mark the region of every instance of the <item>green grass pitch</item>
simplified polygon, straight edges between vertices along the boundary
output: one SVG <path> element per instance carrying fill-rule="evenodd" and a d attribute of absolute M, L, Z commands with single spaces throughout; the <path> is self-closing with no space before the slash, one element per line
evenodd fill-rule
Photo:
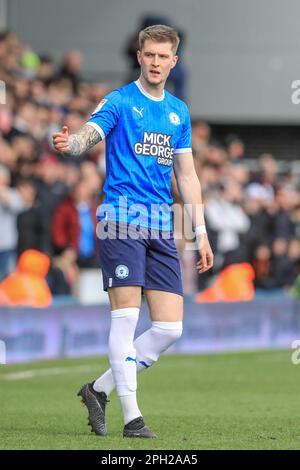
<path fill-rule="evenodd" d="M 131 449 L 167 449 L 171 450 L 192 449 L 300 449 L 300 411 L 299 400 L 300 366 L 291 364 L 291 351 L 281 351 L 263 351 L 192 356 L 188 355 L 164 355 L 155 366 L 139 375 L 138 401 L 146 422 L 158 436 L 157 440 L 122 439 L 123 426 L 119 404 L 115 392 L 111 395 L 107 410 L 108 435 L 104 437 L 95 436 L 87 425 L 87 411 L 75 395 L 82 384 L 100 375 L 107 368 L 107 360 L 103 358 L 68 359 L 19 365 L 0 365 L 0 449 L 96 449 L 100 450 Z"/>

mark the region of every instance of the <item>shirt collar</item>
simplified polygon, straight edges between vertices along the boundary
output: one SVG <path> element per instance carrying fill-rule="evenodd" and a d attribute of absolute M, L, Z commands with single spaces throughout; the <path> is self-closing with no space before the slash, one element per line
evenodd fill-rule
<path fill-rule="evenodd" d="M 148 93 L 144 88 L 141 83 L 139 79 L 134 82 L 139 89 L 141 93 L 149 99 L 153 100 L 154 101 L 163 101 L 165 97 L 165 90 L 163 90 L 161 97 L 155 97 Z"/>

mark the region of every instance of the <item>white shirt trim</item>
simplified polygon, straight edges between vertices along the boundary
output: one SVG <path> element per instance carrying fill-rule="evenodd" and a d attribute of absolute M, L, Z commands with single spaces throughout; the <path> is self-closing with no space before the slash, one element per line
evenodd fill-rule
<path fill-rule="evenodd" d="M 178 148 L 174 150 L 174 154 L 190 153 L 192 153 L 192 148 Z"/>
<path fill-rule="evenodd" d="M 87 122 L 86 125 L 90 125 L 91 126 L 98 131 L 100 135 L 102 140 L 106 139 L 105 138 L 105 134 L 103 130 L 97 123 L 93 122 Z"/>
<path fill-rule="evenodd" d="M 139 89 L 141 93 L 149 99 L 153 100 L 154 101 L 163 101 L 165 97 L 165 93 L 164 89 L 161 97 L 155 97 L 148 93 L 143 87 L 139 79 L 134 82 Z"/>

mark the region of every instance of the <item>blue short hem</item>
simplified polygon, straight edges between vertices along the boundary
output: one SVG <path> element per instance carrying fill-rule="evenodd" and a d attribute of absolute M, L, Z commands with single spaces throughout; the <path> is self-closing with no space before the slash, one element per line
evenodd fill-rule
<path fill-rule="evenodd" d="M 144 287 L 145 285 L 144 283 L 132 281 L 125 282 L 123 281 L 119 283 L 116 281 L 114 281 L 114 285 L 110 286 L 107 284 L 103 285 L 103 290 L 106 291 L 110 288 L 113 287 L 118 287 L 133 286 Z"/>

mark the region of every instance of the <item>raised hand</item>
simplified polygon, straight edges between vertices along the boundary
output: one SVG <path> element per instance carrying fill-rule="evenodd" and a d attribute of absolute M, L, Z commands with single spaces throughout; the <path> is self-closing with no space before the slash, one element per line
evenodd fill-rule
<path fill-rule="evenodd" d="M 62 153 L 69 153 L 71 152 L 71 148 L 69 144 L 69 134 L 68 127 L 64 125 L 61 132 L 55 133 L 53 135 L 53 145 L 56 151 Z"/>
<path fill-rule="evenodd" d="M 80 129 L 77 133 L 69 135 L 68 127 L 66 126 L 63 127 L 61 132 L 53 134 L 53 144 L 55 149 L 59 152 L 65 154 L 69 154 L 73 156 L 80 156 L 86 152 L 95 145 L 101 140 L 101 136 L 99 132 L 93 127 L 86 124 Z"/>

